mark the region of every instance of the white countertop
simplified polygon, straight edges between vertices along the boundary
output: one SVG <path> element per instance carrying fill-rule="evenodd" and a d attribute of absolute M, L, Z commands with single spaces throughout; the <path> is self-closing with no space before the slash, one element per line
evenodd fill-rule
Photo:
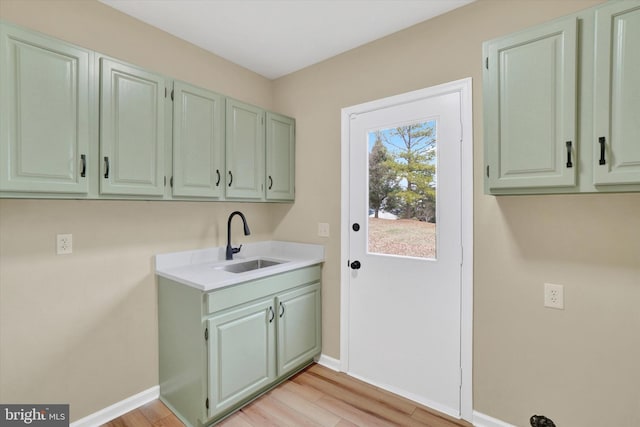
<path fill-rule="evenodd" d="M 274 241 L 243 244 L 240 252 L 234 255 L 233 261 L 225 261 L 225 247 L 217 247 L 198 250 L 161 254 L 155 255 L 156 274 L 203 291 L 209 291 L 248 281 L 257 279 L 324 262 L 324 247 L 321 245 Z M 240 273 L 233 273 L 224 270 L 220 267 L 233 263 L 238 263 L 258 258 L 267 259 L 282 262 L 276 265 Z"/>

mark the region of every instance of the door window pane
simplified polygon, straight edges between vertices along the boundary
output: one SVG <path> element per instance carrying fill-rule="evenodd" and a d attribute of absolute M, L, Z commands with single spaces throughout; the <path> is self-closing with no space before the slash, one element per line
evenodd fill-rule
<path fill-rule="evenodd" d="M 374 130 L 368 133 L 369 172 L 368 181 L 369 200 L 368 237 L 368 252 L 372 253 L 436 259 L 436 197 L 437 167 L 436 120 L 431 120 L 397 127 Z"/>

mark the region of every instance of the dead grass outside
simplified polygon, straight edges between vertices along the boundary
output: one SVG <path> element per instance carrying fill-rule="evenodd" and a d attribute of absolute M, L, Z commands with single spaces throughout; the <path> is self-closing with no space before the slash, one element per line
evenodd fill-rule
<path fill-rule="evenodd" d="M 369 217 L 369 252 L 387 254 L 428 258 L 436 258 L 436 224 L 412 220 L 394 220 Z"/>

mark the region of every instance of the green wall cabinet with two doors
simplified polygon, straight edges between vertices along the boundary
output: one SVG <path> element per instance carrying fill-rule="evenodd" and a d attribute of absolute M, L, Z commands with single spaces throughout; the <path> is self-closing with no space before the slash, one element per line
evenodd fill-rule
<path fill-rule="evenodd" d="M 226 105 L 226 158 L 228 186 L 226 193 L 228 198 L 255 199 L 280 200 L 294 200 L 295 164 L 295 121 L 291 118 L 264 110 L 229 98 Z"/>
<path fill-rule="evenodd" d="M 279 383 L 313 361 L 321 352 L 321 326 L 320 265 L 315 265 L 235 285 L 210 292 L 204 292 L 159 276 L 159 340 L 160 398 L 188 426 L 206 425 L 219 420 Z"/>
<path fill-rule="evenodd" d="M 640 0 L 611 1 L 602 5 L 528 30 L 487 42 L 483 45 L 484 59 L 485 191 L 490 194 L 525 194 L 640 191 Z"/>
<path fill-rule="evenodd" d="M 2 22 L 0 26 L 0 165 L 0 197 L 53 198 L 101 198 L 163 200 L 215 200 L 294 201 L 295 159 L 295 123 L 293 119 L 227 98 L 221 95 L 65 42 Z"/>

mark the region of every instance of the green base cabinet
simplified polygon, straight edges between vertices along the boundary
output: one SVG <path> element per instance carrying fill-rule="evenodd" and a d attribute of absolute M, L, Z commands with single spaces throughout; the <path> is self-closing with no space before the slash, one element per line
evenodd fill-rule
<path fill-rule="evenodd" d="M 320 353 L 321 334 L 320 313 L 321 307 L 320 286 L 317 284 L 312 286 L 308 286 L 285 293 L 277 297 L 278 320 L 277 361 L 277 374 L 281 376 L 290 373 L 302 364 Z"/>
<path fill-rule="evenodd" d="M 160 398 L 187 426 L 200 426 L 212 424 L 222 419 L 312 362 L 321 353 L 321 271 L 319 264 L 212 291 L 204 292 L 162 277 L 158 277 Z"/>
<path fill-rule="evenodd" d="M 213 417 L 240 404 L 248 396 L 253 395 L 266 387 L 275 380 L 275 332 L 273 299 L 267 299 L 214 316 L 207 321 L 208 338 L 210 342 L 209 349 L 209 382 L 210 390 L 209 417 Z"/>
<path fill-rule="evenodd" d="M 484 101 L 485 193 L 497 195 L 618 192 L 640 192 L 640 46 L 640 0 L 612 1 L 552 22 L 484 43 L 483 82 Z"/>

